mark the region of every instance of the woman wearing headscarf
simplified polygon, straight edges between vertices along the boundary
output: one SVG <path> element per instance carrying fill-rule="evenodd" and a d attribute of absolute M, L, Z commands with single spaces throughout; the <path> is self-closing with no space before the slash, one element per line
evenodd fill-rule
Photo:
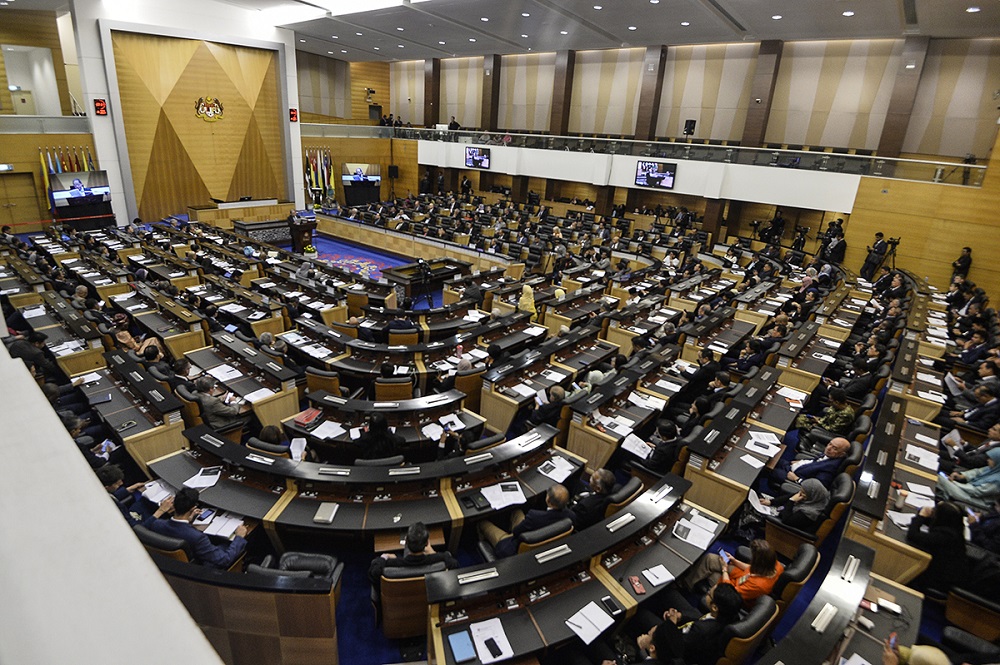
<path fill-rule="evenodd" d="M 595 386 L 601 383 L 604 378 L 604 374 L 598 370 L 591 370 L 583 381 L 576 383 L 579 387 L 570 392 L 565 399 L 565 403 L 570 403 L 582 398 L 589 394 Z"/>
<path fill-rule="evenodd" d="M 966 581 L 969 564 L 966 552 L 966 543 L 964 535 L 964 511 L 954 503 L 945 500 L 934 507 L 924 506 L 910 523 L 906 538 L 908 542 L 931 555 L 931 560 L 926 570 L 913 580 L 912 587 L 920 589 L 934 589 L 945 592 L 954 586 Z"/>
<path fill-rule="evenodd" d="M 133 351 L 142 356 L 147 348 L 151 346 L 156 347 L 159 351 L 159 355 L 164 355 L 164 349 L 160 341 L 157 337 L 149 337 L 141 336 L 137 338 L 132 335 L 129 329 L 130 325 L 129 315 L 125 313 L 118 313 L 113 316 L 114 333 L 115 339 L 123 349 Z"/>
<path fill-rule="evenodd" d="M 808 478 L 801 484 L 801 488 L 796 494 L 787 494 L 770 500 L 766 499 L 760 499 L 762 504 L 781 508 L 778 517 L 783 523 L 790 527 L 809 532 L 814 533 L 824 517 L 826 508 L 829 502 L 830 494 L 826 487 L 818 480 L 814 478 Z"/>
<path fill-rule="evenodd" d="M 968 503 L 983 509 L 988 509 L 995 498 L 1000 497 L 1000 448 L 994 448 L 987 452 L 987 466 L 953 473 L 947 478 L 940 478 L 937 487 L 942 491 L 946 498 Z"/>
<path fill-rule="evenodd" d="M 523 312 L 527 312 L 531 314 L 531 321 L 535 321 L 537 317 L 537 313 L 535 305 L 533 290 L 531 286 L 525 284 L 523 286 L 517 309 Z"/>

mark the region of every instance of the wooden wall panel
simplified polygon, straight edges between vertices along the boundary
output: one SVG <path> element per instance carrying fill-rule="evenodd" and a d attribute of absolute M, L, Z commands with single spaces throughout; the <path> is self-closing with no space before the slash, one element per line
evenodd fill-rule
<path fill-rule="evenodd" d="M 57 28 L 55 12 L 17 10 L 10 7 L 4 7 L 0 24 L 0 43 L 14 45 L 47 48 L 51 50 L 52 61 L 63 115 L 72 115 L 72 108 L 66 76 L 66 70 Z M 13 114 L 8 88 L 8 81 L 2 53 L 0 53 L 0 106 L 0 114 Z"/>
<path fill-rule="evenodd" d="M 387 116 L 390 111 L 390 70 L 389 63 L 381 62 L 350 62 L 350 117 L 359 120 L 369 120 L 369 102 L 367 101 L 365 89 L 370 88 L 376 91 L 372 97 L 372 103 L 381 105 L 383 109 L 383 114 Z"/>
<path fill-rule="evenodd" d="M 119 87 L 123 105 L 122 113 L 139 215 L 145 219 L 157 219 L 184 211 L 188 205 L 208 204 L 212 198 L 230 200 L 244 196 L 285 200 L 285 158 L 282 142 L 284 115 L 279 108 L 277 58 L 273 51 L 182 39 L 114 31 L 112 37 Z M 196 115 L 195 107 L 199 98 L 208 96 L 218 98 L 223 106 L 223 116 L 211 123 Z"/>

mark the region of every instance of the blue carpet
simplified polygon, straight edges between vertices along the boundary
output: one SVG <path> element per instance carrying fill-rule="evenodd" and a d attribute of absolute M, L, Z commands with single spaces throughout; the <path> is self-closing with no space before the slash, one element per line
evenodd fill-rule
<path fill-rule="evenodd" d="M 314 238 L 314 242 L 319 254 L 319 258 L 363 276 L 374 279 L 382 278 L 382 269 L 404 265 L 412 260 L 369 247 L 331 238 L 317 234 Z"/>

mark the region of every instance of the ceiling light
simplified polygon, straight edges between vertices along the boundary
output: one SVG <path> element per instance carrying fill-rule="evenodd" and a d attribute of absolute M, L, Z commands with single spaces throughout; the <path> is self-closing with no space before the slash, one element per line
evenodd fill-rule
<path fill-rule="evenodd" d="M 650 4 L 659 4 L 660 0 L 649 0 Z"/>
<path fill-rule="evenodd" d="M 521 37 L 524 38 L 528 38 L 528 35 L 526 34 L 522 34 Z"/>
<path fill-rule="evenodd" d="M 911 62 L 906 63 L 905 68 L 905 69 L 910 70 L 915 69 L 916 67 L 916 63 L 911 61 Z"/>
<path fill-rule="evenodd" d="M 444 45 L 447 43 L 444 41 L 439 41 L 438 44 L 440 45 Z"/>
<path fill-rule="evenodd" d="M 560 34 L 563 35 L 568 35 L 568 31 L 560 31 Z"/>
<path fill-rule="evenodd" d="M 595 5 L 592 7 L 596 10 L 601 10 L 604 8 L 600 5 Z"/>
<path fill-rule="evenodd" d="M 686 27 L 690 26 L 690 22 L 686 21 L 683 21 L 679 24 L 682 26 Z"/>
<path fill-rule="evenodd" d="M 853 17 L 855 14 L 855 12 L 849 10 L 847 11 L 842 12 L 842 16 L 847 17 Z"/>
<path fill-rule="evenodd" d="M 487 17 L 481 17 L 480 21 L 481 20 L 483 22 L 488 22 L 489 20 L 489 18 Z"/>
<path fill-rule="evenodd" d="M 332 35 L 331 38 L 333 39 L 337 39 L 340 38 L 336 35 Z"/>
<path fill-rule="evenodd" d="M 526 12 L 522 12 L 522 17 L 530 17 L 530 13 Z"/>
<path fill-rule="evenodd" d="M 404 28 L 402 27 L 396 27 L 397 31 L 404 31 Z"/>
<path fill-rule="evenodd" d="M 362 33 L 360 32 L 356 32 L 357 37 L 358 36 L 362 36 Z"/>
<path fill-rule="evenodd" d="M 637 27 L 635 26 L 628 26 L 628 30 L 633 31 L 637 30 Z"/>
<path fill-rule="evenodd" d="M 770 17 L 774 20 L 780 20 L 783 18 L 782 15 L 773 15 Z"/>
<path fill-rule="evenodd" d="M 976 6 L 971 6 L 964 10 L 968 13 L 977 13 L 981 11 L 980 7 Z"/>
<path fill-rule="evenodd" d="M 304 39 L 300 39 L 299 41 L 300 43 L 304 43 L 307 41 Z"/>
<path fill-rule="evenodd" d="M 333 52 L 334 51 L 328 51 L 327 54 L 331 54 L 332 56 Z"/>
<path fill-rule="evenodd" d="M 475 38 L 469 38 L 469 42 L 471 42 L 473 43 L 477 41 Z"/>
<path fill-rule="evenodd" d="M 404 45 L 400 44 L 399 43 L 398 48 L 404 48 Z"/>
<path fill-rule="evenodd" d="M 342 48 L 341 53 L 347 53 L 347 50 Z"/>
<path fill-rule="evenodd" d="M 376 47 L 378 46 L 374 47 L 374 50 L 380 50 L 380 47 Z"/>

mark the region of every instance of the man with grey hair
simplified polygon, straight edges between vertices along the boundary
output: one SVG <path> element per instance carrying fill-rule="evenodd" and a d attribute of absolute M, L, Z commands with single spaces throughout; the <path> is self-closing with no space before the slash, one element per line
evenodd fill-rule
<path fill-rule="evenodd" d="M 605 517 L 605 512 L 610 501 L 610 497 L 619 487 L 616 483 L 614 474 L 606 468 L 600 468 L 592 472 L 589 483 L 590 491 L 577 496 L 572 508 L 574 526 L 578 531 L 597 523 Z"/>
<path fill-rule="evenodd" d="M 203 376 L 194 381 L 201 410 L 201 417 L 208 426 L 218 430 L 226 430 L 238 424 L 246 424 L 249 420 L 249 413 L 252 408 L 250 404 L 245 402 L 239 405 L 225 403 L 218 395 L 215 379 L 209 376 Z"/>

